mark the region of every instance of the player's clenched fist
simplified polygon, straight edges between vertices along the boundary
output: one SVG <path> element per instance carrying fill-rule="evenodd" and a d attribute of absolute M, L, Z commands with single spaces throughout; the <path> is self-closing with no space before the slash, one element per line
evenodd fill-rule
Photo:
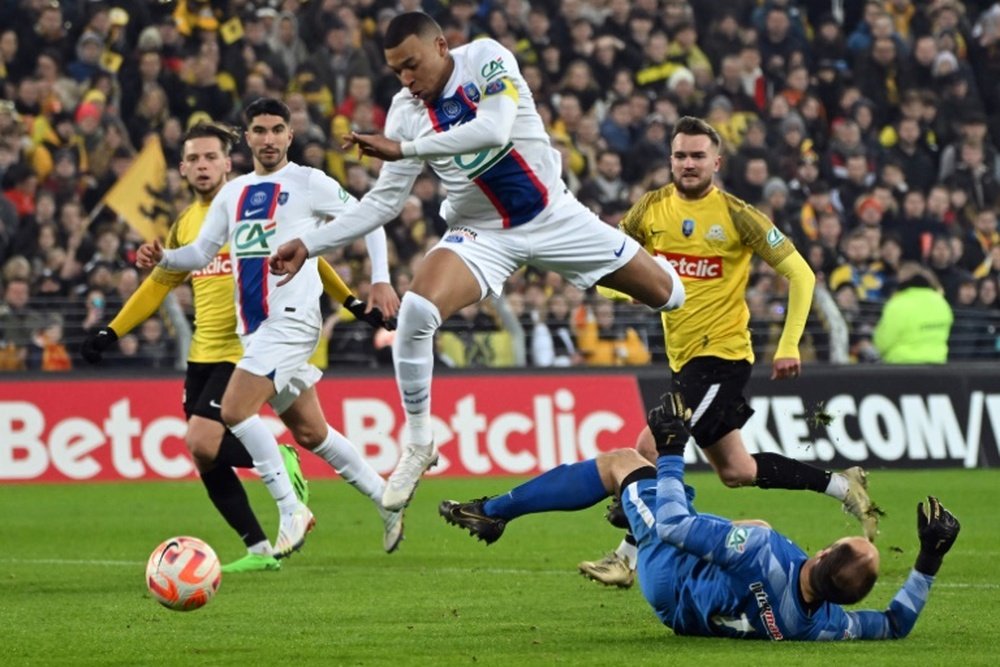
<path fill-rule="evenodd" d="M 269 262 L 270 272 L 275 275 L 284 275 L 287 277 L 279 282 L 278 286 L 284 285 L 299 271 L 308 258 L 308 250 L 301 240 L 295 239 L 279 246 L 274 255 L 270 257 Z"/>
<path fill-rule="evenodd" d="M 163 259 L 163 248 L 159 241 L 154 239 L 152 243 L 147 243 L 140 246 L 137 252 L 136 266 L 141 269 L 148 269 L 157 265 Z"/>

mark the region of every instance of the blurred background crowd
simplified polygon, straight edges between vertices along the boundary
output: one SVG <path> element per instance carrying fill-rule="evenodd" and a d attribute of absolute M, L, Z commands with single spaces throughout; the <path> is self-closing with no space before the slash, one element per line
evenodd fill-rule
<path fill-rule="evenodd" d="M 177 171 L 181 136 L 191 124 L 209 118 L 239 125 L 243 106 L 261 95 L 280 96 L 292 110 L 292 160 L 325 170 L 359 198 L 371 187 L 381 165 L 340 151 L 338 138 L 350 130 L 379 132 L 398 82 L 384 62 L 380 41 L 387 24 L 398 12 L 422 9 L 438 18 L 452 47 L 489 36 L 514 52 L 564 165 L 564 179 L 581 200 L 613 226 L 641 195 L 670 181 L 668 140 L 673 124 L 682 114 L 704 116 L 725 140 L 720 186 L 764 210 L 791 239 L 818 274 L 816 303 L 802 345 L 803 360 L 839 363 L 894 361 L 885 331 L 907 326 L 907 309 L 885 307 L 915 283 L 944 298 L 910 307 L 935 308 L 951 323 L 948 359 L 1000 359 L 1000 233 L 1000 3 L 970 0 L 832 0 L 438 0 L 0 0 L 0 369 L 63 371 L 87 366 L 77 355 L 84 334 L 110 320 L 143 278 L 132 265 L 141 236 L 101 201 L 151 137 L 157 136 L 169 169 L 160 214 L 171 219 L 192 200 Z M 527 270 L 510 279 L 503 298 L 467 308 L 444 324 L 438 338 L 439 362 L 462 367 L 665 364 L 660 318 L 643 307 L 615 304 L 574 288 L 556 275 Z M 446 229 L 438 211 L 444 192 L 429 170 L 419 180 L 400 217 L 387 226 L 394 287 L 405 292 L 416 265 Z M 123 338 L 107 366 L 172 369 L 182 360 L 192 315 L 190 293 L 182 286 L 167 310 Z M 330 365 L 377 366 L 390 363 L 392 333 L 374 331 L 328 303 L 322 347 Z M 763 262 L 753 264 L 747 293 L 755 350 L 768 362 L 784 319 L 785 283 Z M 364 298 L 369 274 L 363 241 L 327 257 L 348 283 Z M 236 174 L 253 168 L 243 146 L 233 155 Z"/>

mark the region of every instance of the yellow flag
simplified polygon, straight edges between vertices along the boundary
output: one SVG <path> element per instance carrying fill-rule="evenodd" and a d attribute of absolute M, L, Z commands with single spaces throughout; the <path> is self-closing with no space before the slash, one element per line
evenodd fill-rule
<path fill-rule="evenodd" d="M 100 59 L 100 64 L 103 69 L 114 74 L 118 72 L 123 61 L 123 57 L 117 53 L 109 50 L 105 50 Z"/>
<path fill-rule="evenodd" d="M 148 140 L 127 171 L 106 194 L 102 203 L 115 211 L 148 242 L 157 239 L 163 240 L 167 234 L 172 213 L 166 198 L 166 163 L 158 135 L 152 135 Z"/>
<path fill-rule="evenodd" d="M 240 39 L 244 36 L 244 29 L 241 21 L 238 17 L 234 17 L 221 25 L 219 29 L 219 33 L 226 45 L 230 45 Z"/>

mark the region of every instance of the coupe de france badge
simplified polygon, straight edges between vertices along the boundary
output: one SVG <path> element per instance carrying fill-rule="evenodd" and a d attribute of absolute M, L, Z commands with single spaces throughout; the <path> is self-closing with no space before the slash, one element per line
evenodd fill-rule
<path fill-rule="evenodd" d="M 695 221 L 691 219 L 684 219 L 682 223 L 682 232 L 685 237 L 689 237 L 693 234 L 695 225 Z"/>

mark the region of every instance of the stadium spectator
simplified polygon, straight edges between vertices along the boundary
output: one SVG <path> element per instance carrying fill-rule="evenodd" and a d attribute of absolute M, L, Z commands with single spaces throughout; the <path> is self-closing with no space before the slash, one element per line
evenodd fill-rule
<path fill-rule="evenodd" d="M 948 340 L 954 317 L 952 309 L 940 292 L 940 285 L 932 273 L 914 263 L 903 263 L 898 274 L 899 283 L 897 291 L 886 303 L 873 335 L 873 342 L 884 362 L 894 364 L 944 363 L 948 360 Z"/>
<path fill-rule="evenodd" d="M 600 300 L 592 306 L 593 314 L 577 331 L 577 348 L 587 366 L 631 366 L 648 364 L 651 359 L 650 351 L 635 328 L 616 322 L 614 302 Z"/>

